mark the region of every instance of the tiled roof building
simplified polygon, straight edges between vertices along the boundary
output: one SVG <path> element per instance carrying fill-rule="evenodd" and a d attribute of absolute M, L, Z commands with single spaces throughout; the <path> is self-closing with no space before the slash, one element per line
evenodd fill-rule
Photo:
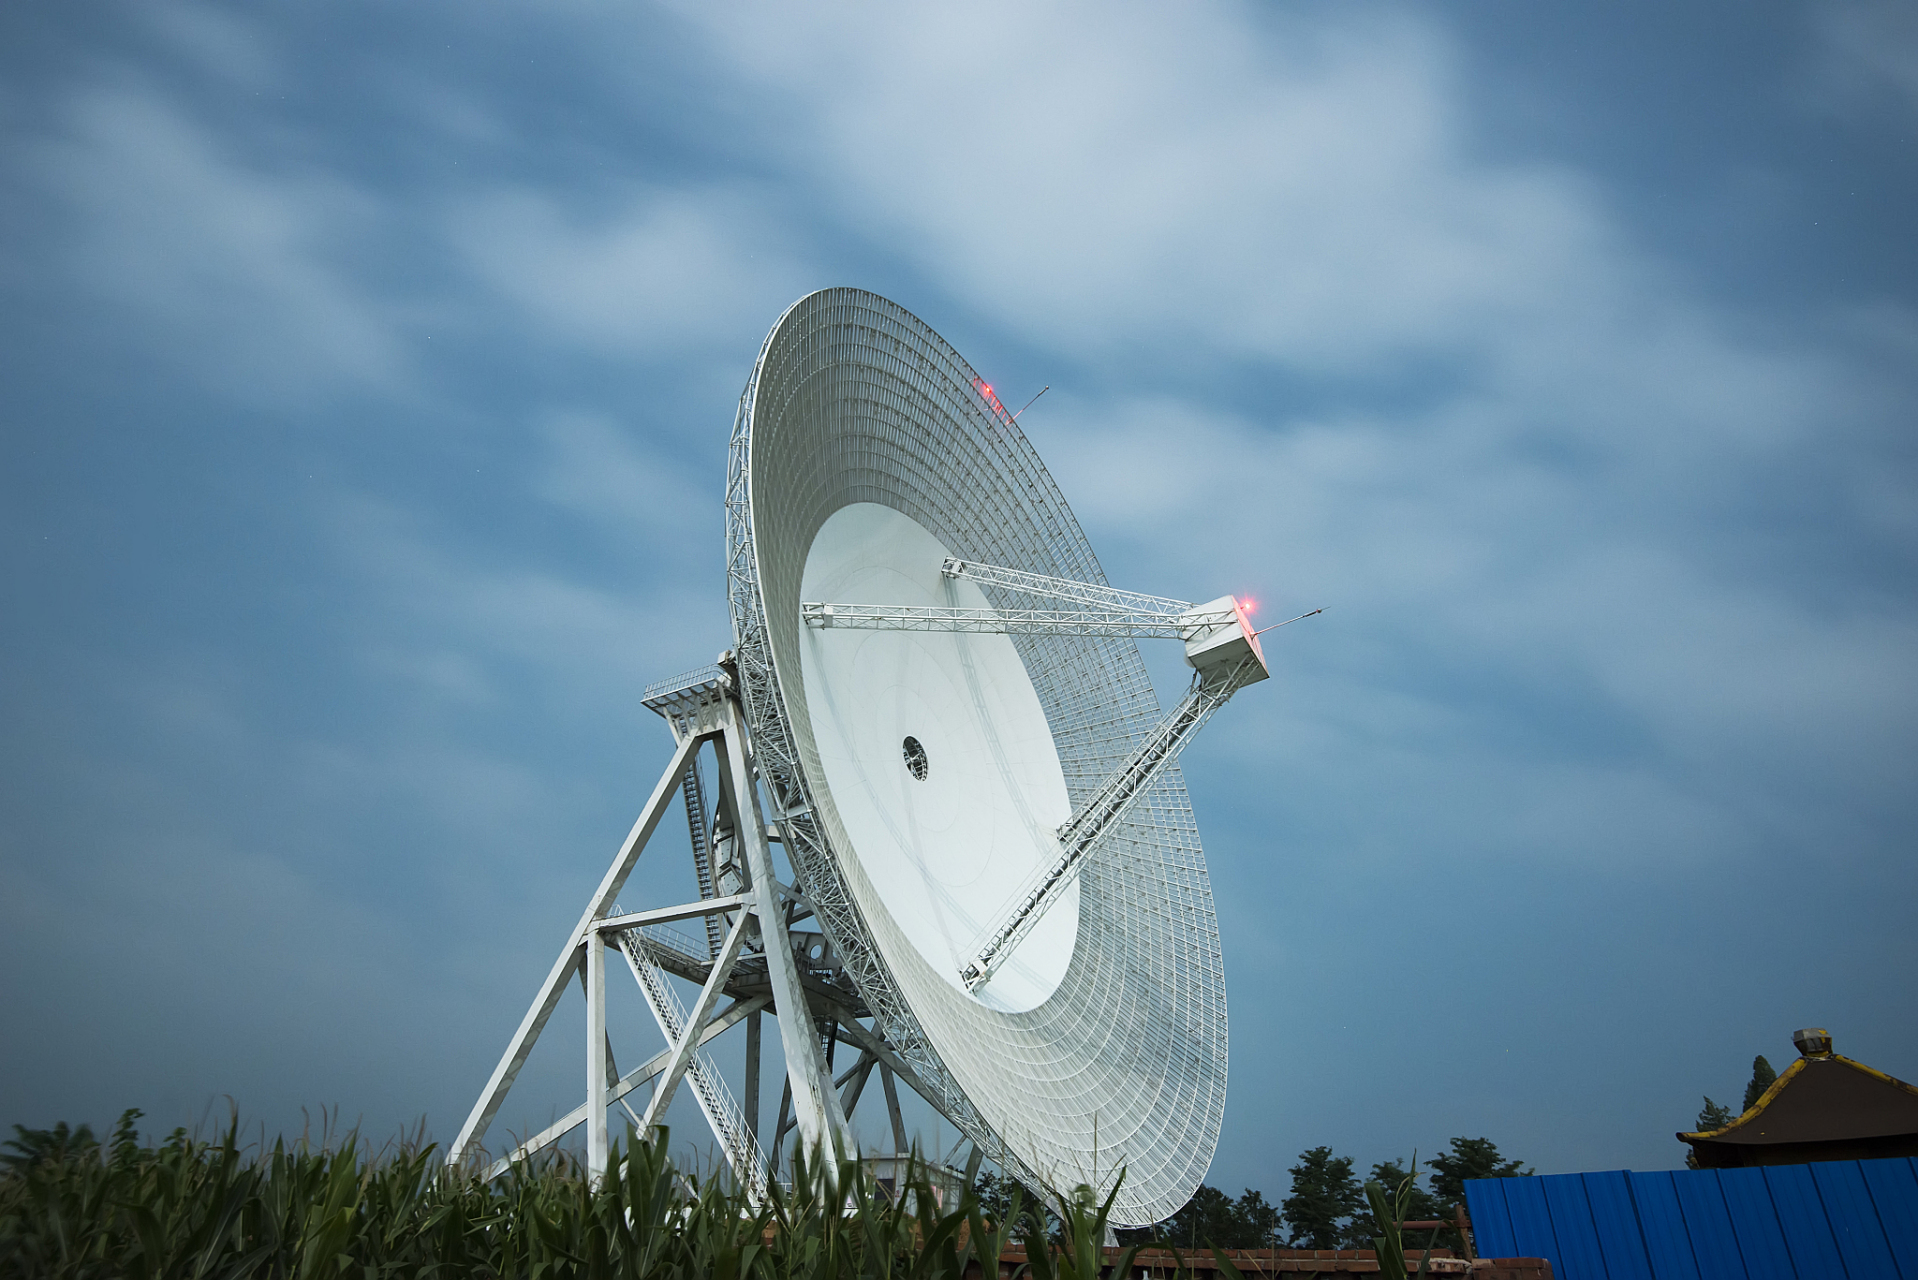
<path fill-rule="evenodd" d="M 1722 1129 L 1676 1135 L 1692 1146 L 1699 1168 L 1777 1165 L 1918 1155 L 1918 1088 L 1833 1052 L 1830 1034 L 1819 1028 L 1798 1031 L 1792 1039 L 1802 1054 L 1744 1114 Z"/>

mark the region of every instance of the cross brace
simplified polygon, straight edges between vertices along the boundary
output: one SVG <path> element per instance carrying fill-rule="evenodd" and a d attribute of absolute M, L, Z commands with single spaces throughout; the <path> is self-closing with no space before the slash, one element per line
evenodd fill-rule
<path fill-rule="evenodd" d="M 522 1020 L 447 1156 L 450 1165 L 476 1155 L 503 1101 L 573 977 L 580 977 L 588 1011 L 586 1101 L 487 1166 L 487 1177 L 497 1176 L 584 1124 L 589 1174 L 602 1177 L 610 1160 L 606 1111 L 649 1081 L 654 1088 L 636 1123 L 650 1134 L 683 1081 L 691 1088 L 740 1186 L 763 1199 L 771 1170 L 757 1140 L 758 1076 L 756 1060 L 748 1064 L 748 1104 L 743 1115 L 706 1052 L 712 1039 L 743 1020 L 755 1032 L 761 1011 L 775 1013 L 786 1058 L 786 1112 L 809 1149 L 817 1149 L 829 1167 L 856 1152 L 846 1116 L 872 1070 L 881 1070 L 890 1103 L 892 1076 L 906 1079 L 938 1110 L 938 1093 L 924 1086 L 878 1033 L 858 1021 L 871 1015 L 837 969 L 812 965 L 805 953 L 819 935 L 793 932 L 792 924 L 813 913 L 803 893 L 776 879 L 748 738 L 728 677 L 704 671 L 647 698 L 672 725 L 677 743 L 667 767 Z M 697 787 L 686 805 L 702 898 L 699 902 L 628 912 L 615 901 L 672 800 Z M 605 948 L 620 948 L 667 1041 L 666 1049 L 623 1077 L 612 1066 L 605 1000 Z M 818 1029 L 824 1021 L 862 1050 L 852 1073 L 836 1082 L 830 1075 Z M 717 758 L 718 796 L 709 798 L 698 781 L 697 754 L 708 744 Z M 705 920 L 707 939 L 680 941 L 672 922 Z M 681 1006 L 668 972 L 701 987 L 690 1009 Z"/>

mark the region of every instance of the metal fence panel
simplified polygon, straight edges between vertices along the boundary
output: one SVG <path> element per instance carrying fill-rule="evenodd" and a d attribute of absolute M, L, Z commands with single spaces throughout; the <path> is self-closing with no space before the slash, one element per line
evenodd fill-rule
<path fill-rule="evenodd" d="M 1670 1174 L 1702 1280 L 1748 1280 L 1749 1276 L 1722 1187 L 1715 1174 L 1709 1171 Z"/>
<path fill-rule="evenodd" d="M 1918 1161 L 1906 1159 L 1859 1161 L 1860 1172 L 1870 1194 L 1882 1228 L 1891 1244 L 1894 1259 L 1903 1280 L 1918 1280 Z"/>
<path fill-rule="evenodd" d="M 1549 1210 L 1559 1253 L 1553 1260 L 1555 1276 L 1567 1280 L 1607 1280 L 1607 1272 L 1587 1194 L 1581 1176 L 1573 1175 L 1537 1179 Z"/>
<path fill-rule="evenodd" d="M 1467 1180 L 1464 1188 L 1477 1254 L 1482 1257 L 1500 1257 L 1519 1256 L 1504 1189 L 1507 1179 Z"/>
<path fill-rule="evenodd" d="M 1657 1280 L 1701 1280 L 1701 1273 L 1671 1172 L 1628 1173 L 1627 1183 L 1636 1211 L 1651 1269 Z M 1742 1263 L 1735 1273 L 1734 1280 L 1744 1280 Z"/>
<path fill-rule="evenodd" d="M 1654 1280 L 1643 1232 L 1633 1200 L 1627 1172 L 1622 1171 L 1584 1173 L 1582 1180 L 1609 1280 Z"/>
<path fill-rule="evenodd" d="M 1762 1168 L 1731 1168 L 1704 1172 L 1715 1175 L 1721 1186 L 1750 1280 L 1798 1280 Z"/>
<path fill-rule="evenodd" d="M 1504 1179 L 1505 1197 L 1516 1245 L 1514 1256 L 1536 1256 L 1553 1258 L 1555 1262 L 1560 1252 L 1551 1217 L 1546 1205 L 1543 1184 L 1550 1179 L 1531 1177 Z"/>
<path fill-rule="evenodd" d="M 1850 1276 L 1896 1276 L 1899 1270 L 1858 1162 L 1844 1161 L 1807 1165 L 1818 1192 L 1846 1272 Z"/>
<path fill-rule="evenodd" d="M 1574 1280 L 1918 1280 L 1918 1159 L 1898 1159 L 1644 1173 L 1610 1172 L 1467 1181 L 1466 1194 L 1482 1256 L 1540 1256 L 1551 1260 L 1558 1277 Z"/>
<path fill-rule="evenodd" d="M 1845 1280 L 1845 1271 L 1830 1224 L 1807 1165 L 1764 1167 L 1763 1172 L 1799 1280 Z"/>

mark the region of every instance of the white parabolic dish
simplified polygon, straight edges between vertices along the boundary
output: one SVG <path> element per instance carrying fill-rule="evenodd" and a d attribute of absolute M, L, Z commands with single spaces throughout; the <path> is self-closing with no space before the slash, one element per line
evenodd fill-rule
<path fill-rule="evenodd" d="M 801 298 L 770 332 L 740 404 L 727 487 L 729 586 L 741 687 L 758 757 L 795 870 L 884 1034 L 940 1096 L 933 1100 L 1010 1173 L 1057 1188 L 1125 1180 L 1112 1213 L 1117 1226 L 1157 1223 L 1182 1206 L 1201 1182 L 1218 1142 L 1225 1096 L 1227 1032 L 1221 951 L 1209 882 L 1182 775 L 1170 767 L 989 984 L 970 994 L 957 975 L 992 918 L 1058 847 L 1051 834 L 1129 754 L 1161 713 L 1132 639 L 817 629 L 801 626 L 801 601 L 1003 607 L 996 588 L 941 574 L 947 556 L 1081 581 L 1106 581 L 1075 519 L 1024 435 L 966 362 L 916 317 L 873 293 L 835 288 Z"/>

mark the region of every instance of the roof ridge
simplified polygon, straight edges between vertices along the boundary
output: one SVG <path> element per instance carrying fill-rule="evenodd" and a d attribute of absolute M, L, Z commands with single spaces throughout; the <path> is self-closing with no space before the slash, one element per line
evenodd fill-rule
<path fill-rule="evenodd" d="M 1784 1072 L 1779 1075 L 1751 1106 L 1729 1124 L 1712 1131 L 1681 1132 L 1676 1135 L 1682 1140 L 1705 1139 L 1715 1138 L 1738 1129 L 1761 1114 L 1770 1101 L 1782 1090 L 1786 1083 L 1800 1074 L 1811 1059 L 1801 1055 Z"/>
<path fill-rule="evenodd" d="M 1816 1055 L 1802 1055 L 1780 1074 L 1750 1107 L 1732 1122 L 1718 1129 L 1707 1131 L 1680 1132 L 1675 1136 L 1684 1141 L 1716 1139 L 1739 1129 L 1760 1116 L 1788 1082 L 1800 1075 L 1809 1063 L 1828 1061 L 1837 1062 L 1918 1098 L 1918 1087 L 1834 1051 Z"/>

